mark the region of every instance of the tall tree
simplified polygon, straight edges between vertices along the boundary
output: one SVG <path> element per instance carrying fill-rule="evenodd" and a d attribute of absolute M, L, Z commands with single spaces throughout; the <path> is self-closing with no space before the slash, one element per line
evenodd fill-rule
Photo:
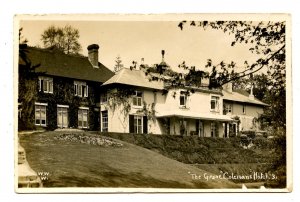
<path fill-rule="evenodd" d="M 246 44 L 250 46 L 249 51 L 259 56 L 259 59 L 252 63 L 246 60 L 243 67 L 237 68 L 236 62 L 232 60 L 229 64 L 222 61 L 215 63 L 210 59 L 207 60 L 206 67 L 211 68 L 209 76 L 211 83 L 209 84 L 213 87 L 220 86 L 228 82 L 237 80 L 246 76 L 251 75 L 266 67 L 269 79 L 273 81 L 273 87 L 278 88 L 285 87 L 286 66 L 285 61 L 285 40 L 286 34 L 285 30 L 286 26 L 284 21 L 273 22 L 262 22 L 240 21 L 219 21 L 213 22 L 203 21 L 199 22 L 191 21 L 188 25 L 200 27 L 205 30 L 210 28 L 223 31 L 223 32 L 234 36 L 234 40 L 231 42 L 231 46 L 235 46 L 238 43 Z M 178 26 L 183 30 L 184 25 L 188 23 L 187 21 L 181 21 Z M 244 69 L 241 71 L 237 71 L 237 69 Z"/>
<path fill-rule="evenodd" d="M 117 56 L 115 61 L 116 63 L 114 67 L 114 72 L 116 72 L 123 68 L 124 66 L 122 63 L 121 57 L 119 56 Z"/>
<path fill-rule="evenodd" d="M 44 48 L 49 48 L 54 47 L 62 51 L 67 54 L 78 54 L 81 50 L 81 46 L 79 42 L 80 34 L 79 35 L 79 30 L 72 27 L 73 26 L 67 25 L 63 28 L 59 27 L 56 27 L 52 25 L 45 30 L 41 36 L 41 41 L 43 42 Z"/>

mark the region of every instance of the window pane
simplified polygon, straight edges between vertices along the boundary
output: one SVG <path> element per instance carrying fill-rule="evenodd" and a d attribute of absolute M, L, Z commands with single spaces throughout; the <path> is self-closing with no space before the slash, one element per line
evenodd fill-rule
<path fill-rule="evenodd" d="M 81 121 L 82 121 L 82 110 L 78 110 L 78 120 Z"/>
<path fill-rule="evenodd" d="M 83 115 L 83 121 L 87 121 L 87 114 L 85 112 Z"/>
<path fill-rule="evenodd" d="M 74 84 L 74 94 L 77 95 L 78 93 L 78 89 L 77 86 L 78 88 L 77 84 Z"/>
<path fill-rule="evenodd" d="M 53 82 L 51 82 L 53 81 L 49 82 L 49 92 L 52 93 L 53 93 Z"/>
<path fill-rule="evenodd" d="M 138 133 L 142 133 L 142 126 L 138 126 Z"/>
<path fill-rule="evenodd" d="M 138 92 L 136 93 L 137 97 L 142 97 L 142 92 Z"/>
<path fill-rule="evenodd" d="M 185 96 L 181 95 L 180 98 L 180 105 L 185 105 Z"/>
<path fill-rule="evenodd" d="M 78 87 L 78 96 L 82 96 L 82 86 L 80 84 Z"/>
<path fill-rule="evenodd" d="M 44 80 L 43 81 L 43 90 L 44 92 L 48 92 L 48 81 Z"/>
<path fill-rule="evenodd" d="M 133 105 L 135 105 L 136 107 L 137 103 L 137 98 L 135 97 L 133 97 Z"/>
<path fill-rule="evenodd" d="M 40 115 L 41 119 L 46 119 L 46 114 L 45 110 L 41 110 L 41 111 Z"/>
<path fill-rule="evenodd" d="M 138 103 L 137 104 L 138 106 L 142 106 L 142 99 L 141 98 L 137 98 Z"/>
<path fill-rule="evenodd" d="M 211 109 L 215 109 L 215 101 L 213 100 L 211 100 Z"/>

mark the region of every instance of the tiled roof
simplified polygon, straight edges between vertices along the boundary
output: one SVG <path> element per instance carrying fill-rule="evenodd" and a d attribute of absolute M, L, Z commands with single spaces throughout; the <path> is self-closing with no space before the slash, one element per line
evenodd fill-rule
<path fill-rule="evenodd" d="M 225 90 L 222 91 L 223 95 L 223 100 L 228 100 L 238 102 L 249 103 L 258 105 L 269 106 L 256 98 L 252 99 L 249 98 L 249 93 L 245 92 L 247 91 L 239 90 L 235 90 L 231 92 L 229 92 Z"/>
<path fill-rule="evenodd" d="M 98 63 L 100 68 L 94 68 L 91 64 L 87 57 L 70 55 L 65 54 L 56 50 L 48 50 L 38 48 L 28 47 L 28 57 L 33 65 L 40 64 L 40 66 L 35 70 L 38 72 L 43 72 L 48 75 L 64 77 L 77 79 L 81 80 L 92 81 L 103 83 L 114 75 L 114 73 L 102 64 Z"/>
<path fill-rule="evenodd" d="M 126 68 L 124 68 L 117 72 L 116 73 L 116 74 L 103 84 L 101 85 L 104 86 L 112 84 L 124 84 L 134 86 L 142 87 L 146 88 L 162 90 L 163 88 L 163 83 L 159 81 L 149 81 L 149 79 L 145 74 L 143 71 L 133 69 L 133 70 Z"/>

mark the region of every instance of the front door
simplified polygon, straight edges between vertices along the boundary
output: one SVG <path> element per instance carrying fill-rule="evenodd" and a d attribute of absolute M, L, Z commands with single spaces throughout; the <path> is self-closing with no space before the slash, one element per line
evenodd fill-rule
<path fill-rule="evenodd" d="M 57 110 L 57 124 L 59 128 L 67 128 L 68 126 L 68 108 L 64 107 L 58 107 Z"/>

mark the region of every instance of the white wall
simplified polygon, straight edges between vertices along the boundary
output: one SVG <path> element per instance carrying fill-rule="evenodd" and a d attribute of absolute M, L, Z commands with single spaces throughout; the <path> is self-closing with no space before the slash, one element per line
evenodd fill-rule
<path fill-rule="evenodd" d="M 112 109 L 109 104 L 101 104 L 101 111 L 103 111 L 107 110 L 108 112 L 108 132 L 112 132 L 129 133 L 129 115 L 133 114 L 137 114 L 144 115 L 139 112 L 136 111 L 140 110 L 144 105 L 142 103 L 142 107 L 138 107 L 131 105 L 131 108 L 128 114 L 125 114 L 123 108 L 125 107 L 121 105 L 116 107 L 114 111 Z M 163 96 L 161 92 L 154 92 L 153 90 L 137 89 L 143 92 L 143 102 L 146 102 L 147 108 L 149 110 L 151 110 L 151 107 L 152 103 L 157 102 L 155 103 L 161 103 L 161 104 L 165 102 L 165 97 L 167 96 Z M 148 119 L 148 133 L 158 134 L 162 134 L 162 129 L 157 120 L 152 120 Z M 132 104 L 132 98 L 129 98 L 130 103 Z M 156 95 L 156 102 L 155 100 L 155 93 Z"/>
<path fill-rule="evenodd" d="M 221 95 L 200 92 L 191 93 L 187 100 L 187 108 L 183 110 L 180 106 L 180 89 L 174 90 L 170 90 L 167 95 L 162 95 L 162 91 L 154 92 L 153 90 L 141 89 L 136 89 L 143 92 L 143 101 L 146 102 L 148 110 L 151 110 L 152 103 L 156 103 L 155 106 L 155 112 L 178 110 L 182 110 L 200 113 L 205 114 L 213 113 L 218 114 L 222 114 L 223 110 L 223 104 Z M 129 133 L 129 114 L 139 114 L 136 112 L 142 108 L 140 107 L 131 106 L 131 109 L 129 113 L 125 115 L 123 110 L 123 106 L 117 106 L 114 111 L 106 104 L 101 104 L 101 111 L 108 110 L 108 128 L 109 132 Z M 148 133 L 159 134 L 165 133 L 160 121 L 156 120 L 158 119 L 152 120 L 148 119 Z M 180 134 L 180 129 L 179 118 L 173 118 L 172 116 L 170 123 L 170 134 Z M 219 97 L 219 112 L 211 112 L 210 105 L 212 95 Z M 196 120 L 191 119 L 187 119 L 187 123 L 188 129 L 187 133 L 189 135 L 191 131 L 196 131 Z M 211 121 L 203 121 L 204 129 L 204 136 L 209 137 L 211 136 L 211 125 L 210 127 Z M 222 137 L 223 135 L 223 126 L 220 122 L 218 126 L 219 130 L 219 136 Z M 173 96 L 173 92 L 177 92 L 175 98 Z M 129 98 L 131 103 L 132 103 L 132 98 Z"/>
<path fill-rule="evenodd" d="M 252 105 L 245 103 L 240 103 L 234 102 L 234 103 L 226 101 L 224 102 L 228 103 L 232 103 L 232 111 L 231 115 L 232 117 L 237 116 L 241 117 L 240 118 L 239 131 L 244 130 L 257 129 L 259 128 L 259 124 L 253 125 L 253 119 L 259 117 L 259 115 L 263 113 L 263 106 L 257 105 Z M 245 113 L 243 113 L 243 105 L 245 105 Z"/>
<path fill-rule="evenodd" d="M 181 110 L 196 112 L 208 114 L 207 113 L 223 114 L 223 105 L 222 96 L 217 94 L 213 94 L 201 92 L 196 91 L 195 93 L 190 93 L 190 96 L 187 97 L 187 109 L 183 109 Z M 158 103 L 157 106 L 157 111 L 164 111 L 179 110 L 180 108 L 180 100 L 179 100 L 181 88 L 176 90 L 169 90 L 168 94 L 167 94 L 165 103 Z M 219 102 L 219 111 L 217 112 L 211 112 L 210 106 L 211 96 L 213 95 L 218 96 L 220 97 Z M 176 94 L 175 99 L 173 96 L 174 92 L 176 92 Z"/>

